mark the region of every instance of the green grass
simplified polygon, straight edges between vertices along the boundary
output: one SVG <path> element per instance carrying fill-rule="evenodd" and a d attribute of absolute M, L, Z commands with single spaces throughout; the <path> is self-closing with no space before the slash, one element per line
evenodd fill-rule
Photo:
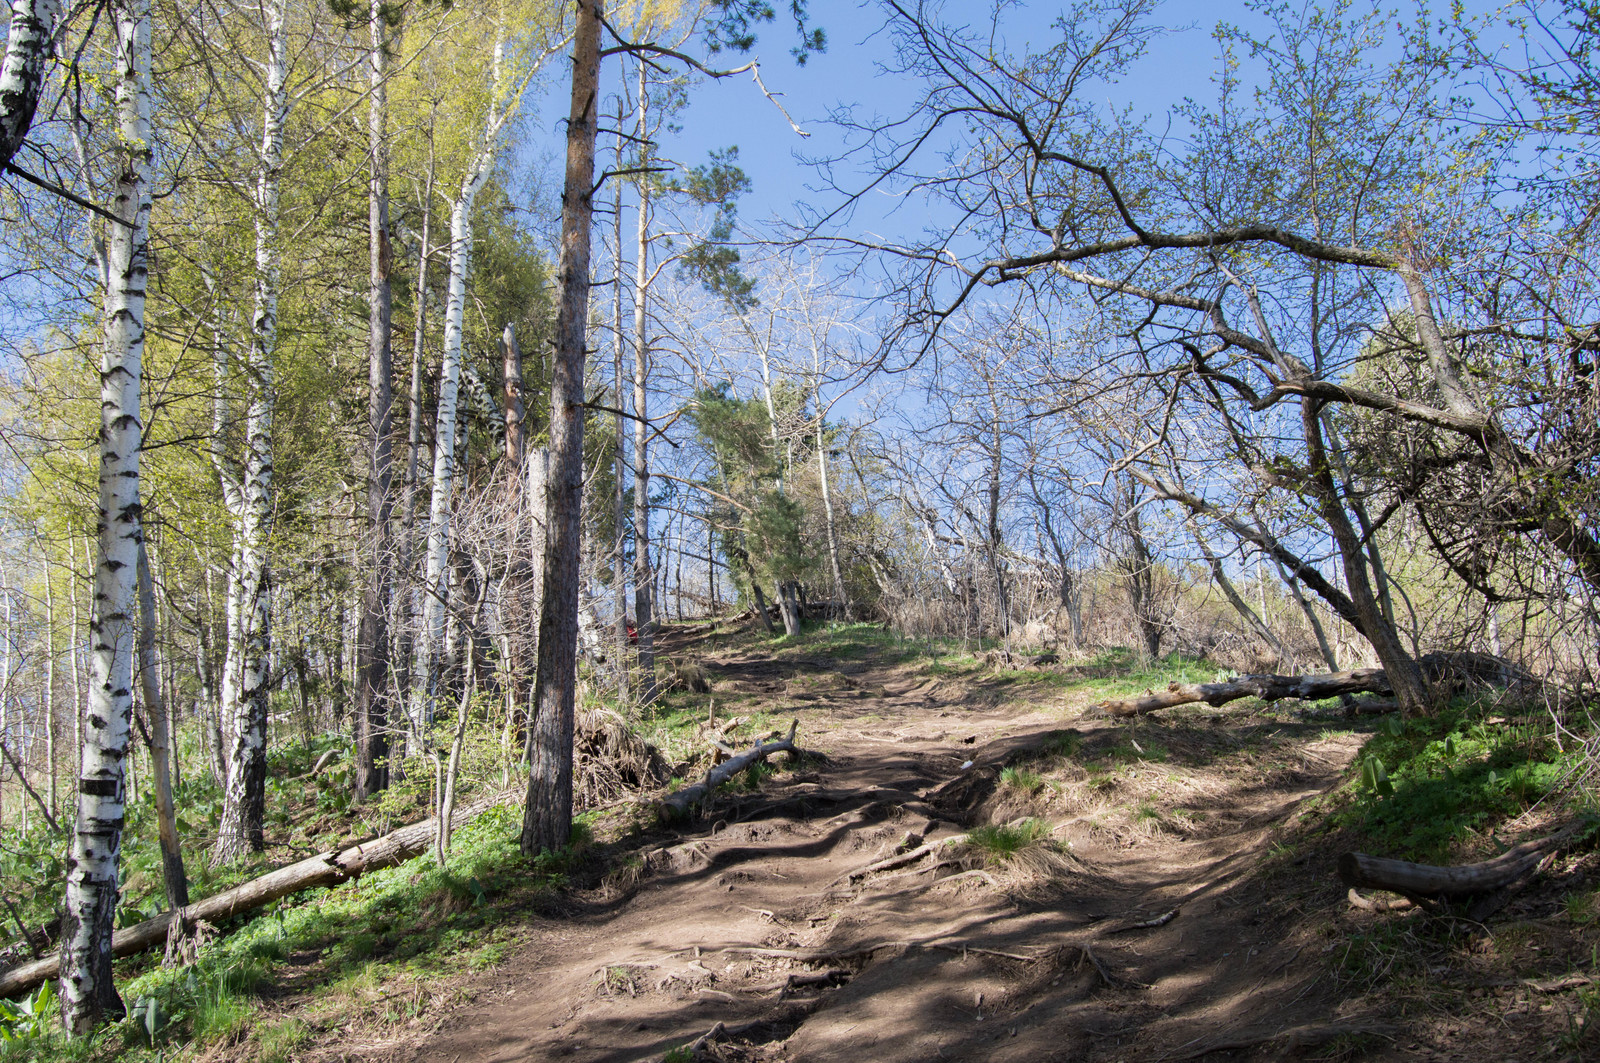
<path fill-rule="evenodd" d="M 1039 819 L 1025 819 L 1015 823 L 1000 825 L 985 825 L 974 828 L 967 833 L 966 842 L 971 849 L 980 854 L 988 861 L 1003 863 L 1013 860 L 1029 848 L 1050 842 L 1052 835 L 1051 825 L 1046 821 Z"/>
<path fill-rule="evenodd" d="M 1079 752 L 1083 744 L 1083 735 L 1077 731 L 1070 729 L 1053 732 L 1045 739 L 1042 747 L 1045 753 L 1060 757 L 1072 757 Z"/>
<path fill-rule="evenodd" d="M 1520 722 L 1489 722 L 1485 709 L 1460 701 L 1432 717 L 1390 718 L 1364 746 L 1355 783 L 1345 790 L 1333 817 L 1334 824 L 1361 832 L 1383 854 L 1432 863 L 1449 862 L 1454 846 L 1471 836 L 1483 834 L 1555 791 L 1573 768 L 1572 755 L 1561 753 L 1550 739 L 1544 720 L 1535 718 Z"/>
<path fill-rule="evenodd" d="M 445 868 L 425 857 L 278 905 L 203 949 L 196 964 L 188 968 L 154 968 L 118 984 L 130 1017 L 72 1045 L 45 1045 L 25 1058 L 43 1060 L 91 1059 L 170 1060 L 174 1051 L 251 1038 L 258 1061 L 288 1061 L 312 1035 L 382 1007 L 376 1016 L 402 1022 L 420 1007 L 414 1002 L 384 1000 L 383 987 L 399 979 L 418 985 L 495 963 L 509 952 L 506 928 L 512 912 L 563 881 L 576 866 L 591 835 L 585 822 L 575 825 L 573 847 L 524 859 L 517 848 L 520 810 L 502 806 L 458 830 Z M 283 987 L 293 956 L 295 986 L 314 1002 L 292 1019 L 257 1024 L 262 989 Z"/>
<path fill-rule="evenodd" d="M 999 777 L 999 786 L 1030 796 L 1044 789 L 1046 783 L 1044 778 L 1036 772 L 1021 767 L 1009 767 L 1002 770 Z"/>

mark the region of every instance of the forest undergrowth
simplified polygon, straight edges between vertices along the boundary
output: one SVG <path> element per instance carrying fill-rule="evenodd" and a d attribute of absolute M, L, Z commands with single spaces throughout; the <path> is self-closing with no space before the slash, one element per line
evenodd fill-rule
<path fill-rule="evenodd" d="M 1589 784 L 1595 725 L 1584 709 L 1512 704 L 1490 690 L 1459 696 L 1433 717 L 1351 716 L 1336 702 L 1190 706 L 1113 723 L 1084 712 L 1093 702 L 1158 686 L 1217 678 L 1216 664 L 1177 655 L 1149 662 L 1123 650 L 1060 657 L 1045 664 L 997 664 L 993 646 L 902 638 L 872 625 L 827 624 L 794 638 L 722 632 L 693 640 L 666 635 L 662 677 L 700 670 L 705 682 L 672 684 L 650 710 L 619 711 L 664 757 L 672 776 L 663 789 L 585 811 L 569 848 L 528 860 L 517 851 L 518 808 L 503 805 L 458 830 L 443 868 L 429 855 L 339 886 L 286 898 L 251 917 L 212 929 L 193 966 L 163 967 L 155 954 L 118 961 L 118 984 L 129 1014 L 88 1040 L 60 1041 L 48 988 L 0 1012 L 0 1059 L 291 1060 L 337 1036 L 352 1058 L 407 1031 L 421 1035 L 476 998 L 476 981 L 511 960 L 541 925 L 626 905 L 674 833 L 658 824 L 652 799 L 699 779 L 709 764 L 708 733 L 737 746 L 803 717 L 803 742 L 827 753 L 834 719 L 807 715 L 824 706 L 858 729 L 948 729 L 950 714 L 907 710 L 907 696 L 959 710 L 953 748 L 981 746 L 958 733 L 966 718 L 1023 711 L 1051 713 L 1060 723 L 952 782 L 970 825 L 948 852 L 949 869 L 1028 904 L 1054 896 L 1104 861 L 1083 854 L 1231 837 L 1241 827 L 1222 794 L 1255 787 L 1297 792 L 1314 749 L 1360 745 L 1333 785 L 1288 806 L 1250 874 L 1279 894 L 1346 1002 L 1383 1000 L 1442 1022 L 1465 1022 L 1519 991 L 1561 1011 L 1557 1048 L 1575 1053 L 1595 1047 L 1600 1014 L 1600 868 L 1593 850 L 1595 796 Z M 278 866 L 427 816 L 435 777 L 422 757 L 380 801 L 352 809 L 340 769 L 313 775 L 312 766 L 341 739 L 285 736 L 272 752 L 269 846 L 263 860 L 209 872 L 204 854 L 219 798 L 206 775 L 183 780 L 178 801 L 198 898 Z M 1330 873 L 1333 857 L 1347 849 L 1438 864 L 1474 861 L 1575 820 L 1584 833 L 1488 927 L 1474 928 L 1456 914 L 1349 911 Z M 57 899 L 39 884 L 59 882 L 59 845 L 38 830 L 0 848 L 0 880 L 12 957 L 28 958 L 19 926 L 48 929 Z M 151 806 L 132 806 L 120 926 L 152 916 L 163 906 Z M 470 734 L 468 789 L 500 783 L 493 708 L 486 703 Z M 752 796 L 783 786 L 791 768 L 777 761 L 742 773 L 728 788 Z M 1333 1039 L 1330 1058 L 1359 1054 L 1369 1035 Z M 1560 990 L 1529 989 L 1522 980 L 1570 981 Z"/>

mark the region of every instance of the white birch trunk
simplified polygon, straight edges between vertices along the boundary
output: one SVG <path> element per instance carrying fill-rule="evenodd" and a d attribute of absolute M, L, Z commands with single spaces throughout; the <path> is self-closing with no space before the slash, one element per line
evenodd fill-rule
<path fill-rule="evenodd" d="M 31 125 L 40 98 L 50 52 L 50 40 L 61 11 L 60 0 L 11 0 L 11 16 L 4 58 L 0 66 L 0 169 L 4 169 L 20 148 Z"/>
<path fill-rule="evenodd" d="M 122 222 L 109 227 L 101 377 L 101 418 L 99 436 L 98 542 L 90 632 L 91 677 L 81 753 L 75 828 L 67 861 L 66 896 L 61 929 L 61 1002 L 63 1026 L 74 1035 L 87 1034 L 103 1016 L 123 1011 L 112 981 L 112 932 L 119 890 L 119 857 L 125 813 L 124 770 L 131 720 L 138 546 L 142 535 L 139 497 L 140 401 L 152 170 L 151 0 L 128 0 L 118 11 L 115 65 L 117 126 L 121 163 L 113 212 Z"/>
<path fill-rule="evenodd" d="M 634 427 L 634 502 L 633 507 L 635 608 L 637 636 L 637 661 L 640 673 L 639 704 L 651 705 L 656 697 L 653 639 L 655 629 L 649 500 L 649 447 L 647 386 L 650 361 L 647 309 L 650 285 L 649 262 L 651 199 L 648 183 L 643 179 L 638 184 L 640 195 L 637 213 L 637 240 L 635 270 L 633 399 Z M 648 145 L 648 113 L 649 89 L 646 65 L 640 64 L 638 134 L 641 145 Z M 644 163 L 648 165 L 648 146 Z"/>
<path fill-rule="evenodd" d="M 437 408 L 433 474 L 425 558 L 420 683 L 415 695 L 414 727 L 424 729 L 431 725 L 440 684 L 440 648 L 444 645 L 447 614 L 448 562 L 458 414 L 466 280 L 473 241 L 472 214 L 475 200 L 489 176 L 508 112 L 502 109 L 504 37 L 497 37 L 494 53 L 491 103 L 482 136 L 451 209 L 451 239 L 441 372 Z"/>
<path fill-rule="evenodd" d="M 284 6 L 281 2 L 266 7 L 268 49 L 262 131 L 255 196 L 255 281 L 247 373 L 246 451 L 234 568 L 237 594 L 237 630 L 230 632 L 230 669 L 224 684 L 224 719 L 230 726 L 227 783 L 213 862 L 224 863 L 264 847 L 263 827 L 268 705 L 271 582 L 268 553 L 273 503 L 274 360 L 281 267 L 279 240 L 280 196 L 284 127 L 288 112 L 287 76 L 288 72 Z"/>

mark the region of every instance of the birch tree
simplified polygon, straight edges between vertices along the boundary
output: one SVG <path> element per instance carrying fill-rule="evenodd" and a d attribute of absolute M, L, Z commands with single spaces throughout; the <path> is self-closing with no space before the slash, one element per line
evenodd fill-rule
<path fill-rule="evenodd" d="M 0 171 L 8 168 L 24 141 L 33 121 L 45 81 L 52 40 L 61 12 L 60 0 L 12 0 L 9 30 L 3 62 L 0 66 Z"/>
<path fill-rule="evenodd" d="M 274 355 L 276 350 L 281 253 L 279 233 L 284 132 L 289 110 L 287 41 L 284 0 L 268 0 L 264 5 L 267 53 L 264 64 L 262 126 L 253 205 L 255 241 L 253 310 L 245 369 L 248 400 L 245 429 L 245 457 L 241 489 L 234 501 L 237 531 L 229 597 L 233 610 L 223 683 L 222 711 L 230 745 L 223 809 L 212 859 L 219 864 L 263 848 L 271 610 L 271 579 L 268 552 L 273 506 Z"/>
<path fill-rule="evenodd" d="M 87 1034 L 104 1015 L 120 1015 L 123 1009 L 112 980 L 111 940 L 119 888 L 119 858 L 124 820 L 124 763 L 129 745 L 137 607 L 136 579 L 141 538 L 139 454 L 143 431 L 140 409 L 152 171 L 151 10 L 149 0 L 127 0 L 117 8 L 115 105 L 121 165 L 106 246 L 99 444 L 98 538 L 91 623 L 91 678 L 80 762 L 75 830 L 67 863 L 66 900 L 62 918 L 60 999 L 63 1025 L 71 1035 Z"/>
<path fill-rule="evenodd" d="M 473 208 L 492 171 L 507 125 L 518 111 L 522 93 L 552 49 L 543 38 L 536 18 L 532 38 L 518 38 L 520 47 L 510 53 L 508 14 L 502 9 L 496 22 L 483 126 L 473 137 L 460 183 L 450 207 L 450 236 L 443 347 L 436 414 L 434 458 L 425 553 L 421 651 L 413 726 L 422 729 L 431 723 L 435 701 L 440 696 L 441 670 L 440 648 L 445 644 L 448 598 L 448 573 L 462 361 L 462 342 L 473 237 Z"/>

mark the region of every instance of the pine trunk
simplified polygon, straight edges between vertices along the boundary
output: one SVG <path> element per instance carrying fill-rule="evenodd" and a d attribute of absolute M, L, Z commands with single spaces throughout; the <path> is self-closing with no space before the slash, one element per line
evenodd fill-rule
<path fill-rule="evenodd" d="M 580 561 L 584 380 L 590 273 L 590 261 L 602 6 L 601 0 L 579 0 L 575 30 L 571 103 L 567 132 L 567 163 L 562 202 L 562 233 L 557 278 L 559 302 L 552 370 L 549 437 L 550 467 L 545 492 L 545 550 L 529 781 L 520 842 L 522 852 L 529 855 L 563 846 L 571 834 L 573 790 L 572 779 Z"/>

